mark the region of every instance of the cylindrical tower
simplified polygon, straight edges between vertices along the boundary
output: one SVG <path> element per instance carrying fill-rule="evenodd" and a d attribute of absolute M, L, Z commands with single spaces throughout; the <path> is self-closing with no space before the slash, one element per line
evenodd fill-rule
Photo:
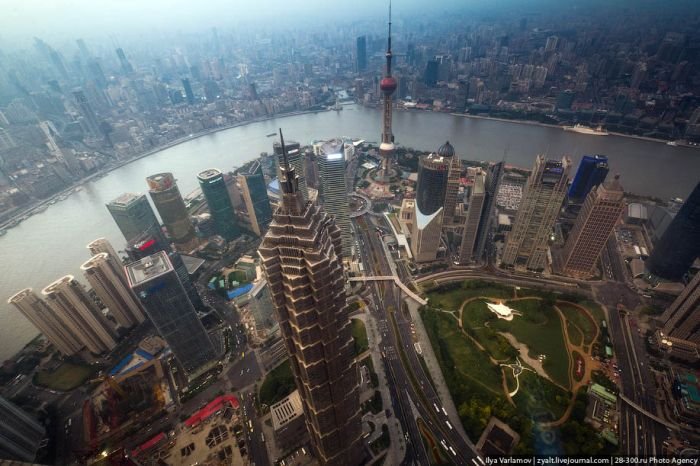
<path fill-rule="evenodd" d="M 151 198 L 172 240 L 177 247 L 187 248 L 193 245 L 193 240 L 195 240 L 195 230 L 189 215 L 185 204 L 172 173 L 159 173 L 146 178 Z"/>
<path fill-rule="evenodd" d="M 121 327 L 130 328 L 144 321 L 145 317 L 135 297 L 130 290 L 123 272 L 109 257 L 107 253 L 102 253 L 96 255 L 82 265 L 81 269 L 93 289 L 104 305 L 108 307 L 110 313 Z"/>

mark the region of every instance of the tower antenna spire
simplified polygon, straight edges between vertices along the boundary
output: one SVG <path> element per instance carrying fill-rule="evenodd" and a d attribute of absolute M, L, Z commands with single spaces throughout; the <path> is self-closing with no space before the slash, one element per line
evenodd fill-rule
<path fill-rule="evenodd" d="M 285 172 L 289 172 L 289 165 L 287 153 L 286 148 L 284 141 L 282 129 L 280 128 L 279 127 L 279 131 L 280 137 L 282 150 L 284 165 Z"/>
<path fill-rule="evenodd" d="M 388 33 L 388 37 L 386 57 L 387 61 L 387 76 L 391 76 L 392 53 L 391 48 L 391 27 L 392 23 L 391 18 L 391 0 L 389 2 L 389 10 Z"/>

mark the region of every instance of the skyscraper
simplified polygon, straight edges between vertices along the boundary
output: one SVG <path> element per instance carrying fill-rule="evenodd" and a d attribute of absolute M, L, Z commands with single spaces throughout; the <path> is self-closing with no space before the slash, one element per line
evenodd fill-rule
<path fill-rule="evenodd" d="M 436 59 L 432 59 L 427 62 L 424 77 L 424 84 L 428 87 L 435 87 L 438 80 L 439 63 Z"/>
<path fill-rule="evenodd" d="M 566 156 L 559 160 L 546 160 L 544 156 L 538 154 L 535 164 L 526 184 L 524 192 L 512 231 L 508 235 L 502 259 L 503 265 L 507 266 L 524 267 L 530 270 L 539 271 L 543 270 L 546 265 L 550 238 L 554 224 L 563 202 L 566 191 L 571 162 Z"/>
<path fill-rule="evenodd" d="M 690 282 L 667 310 L 661 315 L 661 320 L 664 324 L 664 330 L 667 335 L 690 341 L 700 345 L 700 273 L 698 273 Z"/>
<path fill-rule="evenodd" d="M 330 217 L 316 203 L 306 203 L 300 191 L 294 167 L 285 164 L 282 184 L 282 199 L 258 251 L 266 275 L 281 331 L 290 359 L 293 375 L 301 397 L 311 443 L 320 462 L 325 465 L 358 465 L 363 459 L 359 397 L 358 370 L 353 358 L 353 347 L 341 259 L 341 232 Z"/>
<path fill-rule="evenodd" d="M 419 161 L 418 176 L 416 190 L 416 205 L 418 210 L 424 215 L 430 215 L 445 205 L 445 198 L 448 181 L 450 166 L 452 162 L 452 157 L 446 157 L 434 153 L 422 156 Z"/>
<path fill-rule="evenodd" d="M 99 238 L 86 245 L 92 256 L 97 255 L 101 253 L 107 253 L 109 256 L 120 269 L 121 271 L 122 263 L 121 257 L 117 253 L 109 242 L 109 241 L 104 238 Z"/>
<path fill-rule="evenodd" d="M 573 202 L 581 202 L 586 199 L 589 192 L 595 187 L 601 184 L 605 179 L 609 170 L 607 157 L 603 155 L 584 155 L 579 165 L 568 192 L 569 199 Z"/>
<path fill-rule="evenodd" d="M 299 183 L 299 189 L 305 201 L 308 200 L 308 192 L 305 174 L 304 159 L 305 158 L 299 143 L 294 141 L 287 141 L 285 144 L 286 154 L 288 162 L 295 170 Z M 277 175 L 281 185 L 282 176 L 280 168 L 284 163 L 284 156 L 281 144 L 277 142 L 273 142 L 273 151 L 277 159 Z"/>
<path fill-rule="evenodd" d="M 415 215 L 411 235 L 411 250 L 416 262 L 428 262 L 436 259 L 440 243 L 443 222 L 445 199 L 454 152 L 452 146 L 443 145 L 441 149 L 444 155 L 433 153 L 422 156 L 419 161 L 418 177 L 416 189 Z"/>
<path fill-rule="evenodd" d="M 688 270 L 694 261 L 700 254 L 700 184 L 699 182 L 684 203 L 664 233 L 658 241 L 649 259 L 649 270 L 657 276 L 672 280 L 680 279 Z"/>
<path fill-rule="evenodd" d="M 478 259 L 474 253 L 477 240 L 477 236 L 482 218 L 482 213 L 486 199 L 486 193 L 485 189 L 486 177 L 485 173 L 480 173 L 475 176 L 466 216 L 466 221 L 464 226 L 459 255 L 459 262 L 463 265 Z"/>
<path fill-rule="evenodd" d="M 132 66 L 128 60 L 122 48 L 117 48 L 116 53 L 120 62 L 121 67 L 123 72 L 126 74 L 132 73 L 134 71 Z"/>
<path fill-rule="evenodd" d="M 94 137 L 99 137 L 101 134 L 98 121 L 96 115 L 91 106 L 83 90 L 79 89 L 72 91 L 80 113 L 83 118 L 85 129 Z"/>
<path fill-rule="evenodd" d="M 130 288 L 137 295 L 150 319 L 175 356 L 178 362 L 189 376 L 193 377 L 217 358 L 215 349 L 183 287 L 167 255 L 164 250 L 125 266 Z"/>
<path fill-rule="evenodd" d="M 320 193 L 325 211 L 329 214 L 334 216 L 335 223 L 341 231 L 342 245 L 342 255 L 347 258 L 351 257 L 352 233 L 348 210 L 349 210 L 345 173 L 345 154 L 343 141 L 337 139 L 328 141 L 321 146 L 319 154 L 317 158 L 320 177 Z"/>
<path fill-rule="evenodd" d="M 167 230 L 169 235 L 176 247 L 186 250 L 193 248 L 196 244 L 195 229 L 185 204 L 172 173 L 160 173 L 148 177 L 146 180 L 149 188 L 149 194 Z"/>
<path fill-rule="evenodd" d="M 392 107 L 393 103 L 392 96 L 397 87 L 397 82 L 391 73 L 392 62 L 391 37 L 391 8 L 390 6 L 388 29 L 388 37 L 386 57 L 386 71 L 385 76 L 380 82 L 380 87 L 383 97 L 383 123 L 380 147 L 379 148 L 382 159 L 382 165 L 380 179 L 383 175 L 387 182 L 391 172 L 391 161 L 394 155 L 394 136 L 392 130 Z"/>
<path fill-rule="evenodd" d="M 484 258 L 484 254 L 486 247 L 489 242 L 495 210 L 495 201 L 500 186 L 505 164 L 503 161 L 493 165 L 489 169 L 486 180 L 484 205 L 479 223 L 473 256 L 475 261 L 480 261 Z"/>
<path fill-rule="evenodd" d="M 183 86 L 185 93 L 186 98 L 189 105 L 193 105 L 195 103 L 195 99 L 193 91 L 190 82 L 188 78 L 183 78 L 182 81 Z"/>
<path fill-rule="evenodd" d="M 361 36 L 356 38 L 356 72 L 361 73 L 367 70 L 367 59 L 366 40 L 366 36 Z"/>
<path fill-rule="evenodd" d="M 90 298 L 85 288 L 70 275 L 61 278 L 48 286 L 42 291 L 47 303 L 54 313 L 76 336 L 79 341 L 93 354 L 100 354 L 116 347 L 116 334 L 111 324 L 101 312 L 94 301 Z"/>
<path fill-rule="evenodd" d="M 139 304 L 129 287 L 120 265 L 113 262 L 108 253 L 99 253 L 84 263 L 81 267 L 86 278 L 101 301 L 108 308 L 110 313 L 121 327 L 130 328 L 144 321 L 145 317 Z"/>
<path fill-rule="evenodd" d="M 0 458 L 7 460 L 15 460 L 33 464 L 38 451 L 47 437 L 45 427 L 26 412 L 4 398 L 0 396 Z"/>
<path fill-rule="evenodd" d="M 454 219 L 460 183 L 461 167 L 460 157 L 456 157 L 454 148 L 448 141 L 437 150 L 437 155 L 449 159 L 447 182 L 445 188 L 445 195 L 443 217 L 443 225 L 448 225 L 453 223 Z"/>
<path fill-rule="evenodd" d="M 108 210 L 125 238 L 127 242 L 135 239 L 145 234 L 154 236 L 165 242 L 163 234 L 160 225 L 146 196 L 142 194 L 128 193 L 124 193 L 106 205 Z"/>
<path fill-rule="evenodd" d="M 593 188 L 587 197 L 566 242 L 561 255 L 561 269 L 564 274 L 575 277 L 585 279 L 591 277 L 596 262 L 609 238 L 625 207 L 624 198 L 624 192 L 619 182 L 620 177 L 616 176 L 613 181 L 605 183 Z"/>
<path fill-rule="evenodd" d="M 200 185 L 206 199 L 212 219 L 215 225 L 216 232 L 227 240 L 231 240 L 235 238 L 239 235 L 239 230 L 235 214 L 222 172 L 218 169 L 212 168 L 199 173 L 198 178 Z"/>
<path fill-rule="evenodd" d="M 168 244 L 150 235 L 144 235 L 127 243 L 125 250 L 130 262 L 135 262 L 162 251 L 167 254 L 174 269 L 187 294 L 195 309 L 200 310 L 206 309 L 194 284 L 191 279 L 185 263 L 180 254 L 170 248 Z"/>
<path fill-rule="evenodd" d="M 55 315 L 53 310 L 29 288 L 22 290 L 8 299 L 8 303 L 14 305 L 46 338 L 53 345 L 65 356 L 70 356 L 80 351 L 83 346 L 71 329 L 60 319 Z"/>
<path fill-rule="evenodd" d="M 267 185 L 265 181 L 260 162 L 256 160 L 244 171 L 239 171 L 238 176 L 238 180 L 241 187 L 242 195 L 253 231 L 259 236 L 263 235 L 272 219 L 272 212 L 267 191 Z"/>

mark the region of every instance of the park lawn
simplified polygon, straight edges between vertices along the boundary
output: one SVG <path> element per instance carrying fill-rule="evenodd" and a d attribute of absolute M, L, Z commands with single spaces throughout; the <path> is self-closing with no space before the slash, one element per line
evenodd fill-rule
<path fill-rule="evenodd" d="M 289 359 L 288 359 L 267 374 L 260 388 L 259 395 L 259 402 L 269 406 L 283 399 L 296 389 L 296 385 L 292 373 Z"/>
<path fill-rule="evenodd" d="M 596 320 L 596 323 L 600 326 L 602 320 L 607 320 L 604 309 L 600 305 L 592 301 L 587 300 L 577 303 L 587 309 L 593 316 Z"/>
<path fill-rule="evenodd" d="M 460 331 L 455 320 L 439 312 L 428 311 L 423 314 L 426 327 L 430 327 L 429 333 L 435 352 L 439 354 L 440 360 L 452 365 L 451 369 L 465 377 L 471 379 L 476 383 L 490 390 L 498 392 L 502 391 L 500 369 L 491 363 L 485 353 L 479 350 L 469 338 Z"/>
<path fill-rule="evenodd" d="M 578 327 L 583 334 L 584 342 L 587 345 L 592 344 L 596 333 L 596 326 L 589 316 L 585 314 L 579 309 L 577 307 L 565 302 L 560 302 L 556 305 L 562 312 L 565 315 L 566 319 Z"/>
<path fill-rule="evenodd" d="M 65 391 L 71 390 L 81 385 L 91 376 L 94 371 L 91 367 L 83 365 L 79 365 L 67 362 L 65 362 L 53 372 L 43 371 L 37 372 L 34 382 L 38 385 L 54 390 Z"/>
<path fill-rule="evenodd" d="M 351 319 L 351 331 L 354 342 L 355 355 L 359 355 L 368 349 L 368 339 L 365 325 L 363 321 L 359 319 Z"/>
<path fill-rule="evenodd" d="M 567 329 L 570 340 L 572 344 L 577 346 L 581 346 L 584 340 L 583 334 L 579 328 L 571 321 L 567 319 Z"/>
<path fill-rule="evenodd" d="M 441 291 L 440 289 L 427 292 L 429 306 L 452 311 L 458 309 L 466 299 L 480 296 L 506 299 L 510 299 L 513 295 L 513 291 L 512 287 L 478 281 L 471 281 L 467 280 L 460 283 L 453 289 Z"/>
<path fill-rule="evenodd" d="M 522 312 L 523 316 L 517 316 L 510 322 L 499 320 L 492 322 L 493 329 L 511 333 L 520 342 L 528 346 L 531 356 L 536 358 L 540 354 L 547 355 L 542 365 L 550 377 L 557 383 L 564 387 L 569 387 L 569 360 L 559 316 L 553 307 L 543 305 L 542 301 L 533 299 L 534 300 L 517 300 L 506 302 L 509 306 Z"/>
<path fill-rule="evenodd" d="M 535 418 L 540 419 L 544 415 L 548 415 L 553 420 L 559 419 L 566 411 L 570 397 L 569 393 L 533 372 L 525 370 L 519 377 L 520 389 L 513 399 L 517 406 L 519 411 L 525 414 L 526 413 Z"/>
<path fill-rule="evenodd" d="M 478 341 L 489 353 L 496 360 L 502 361 L 505 360 L 511 361 L 518 355 L 518 351 L 510 345 L 506 339 L 489 327 L 491 321 L 497 319 L 492 312 L 487 309 L 486 300 L 479 299 L 470 302 L 464 307 L 462 315 L 464 330 Z"/>

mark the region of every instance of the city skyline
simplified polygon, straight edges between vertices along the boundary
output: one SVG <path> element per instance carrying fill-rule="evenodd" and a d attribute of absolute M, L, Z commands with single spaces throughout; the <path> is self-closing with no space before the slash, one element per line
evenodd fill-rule
<path fill-rule="evenodd" d="M 27 461 L 64 466 L 78 462 L 170 463 L 290 464 L 297 461 L 353 466 L 365 463 L 487 465 L 495 458 L 675 458 L 692 456 L 699 438 L 700 286 L 700 158 L 700 60 L 699 5 L 683 0 L 668 4 L 536 2 L 390 2 L 293 5 L 276 0 L 232 5 L 216 0 L 199 4 L 107 2 L 99 12 L 84 0 L 42 6 L 31 0 L 8 10 L 0 55 L 0 252 L 8 272 L 0 285 L 0 357 L 0 395 L 47 426 L 27 443 Z"/>

